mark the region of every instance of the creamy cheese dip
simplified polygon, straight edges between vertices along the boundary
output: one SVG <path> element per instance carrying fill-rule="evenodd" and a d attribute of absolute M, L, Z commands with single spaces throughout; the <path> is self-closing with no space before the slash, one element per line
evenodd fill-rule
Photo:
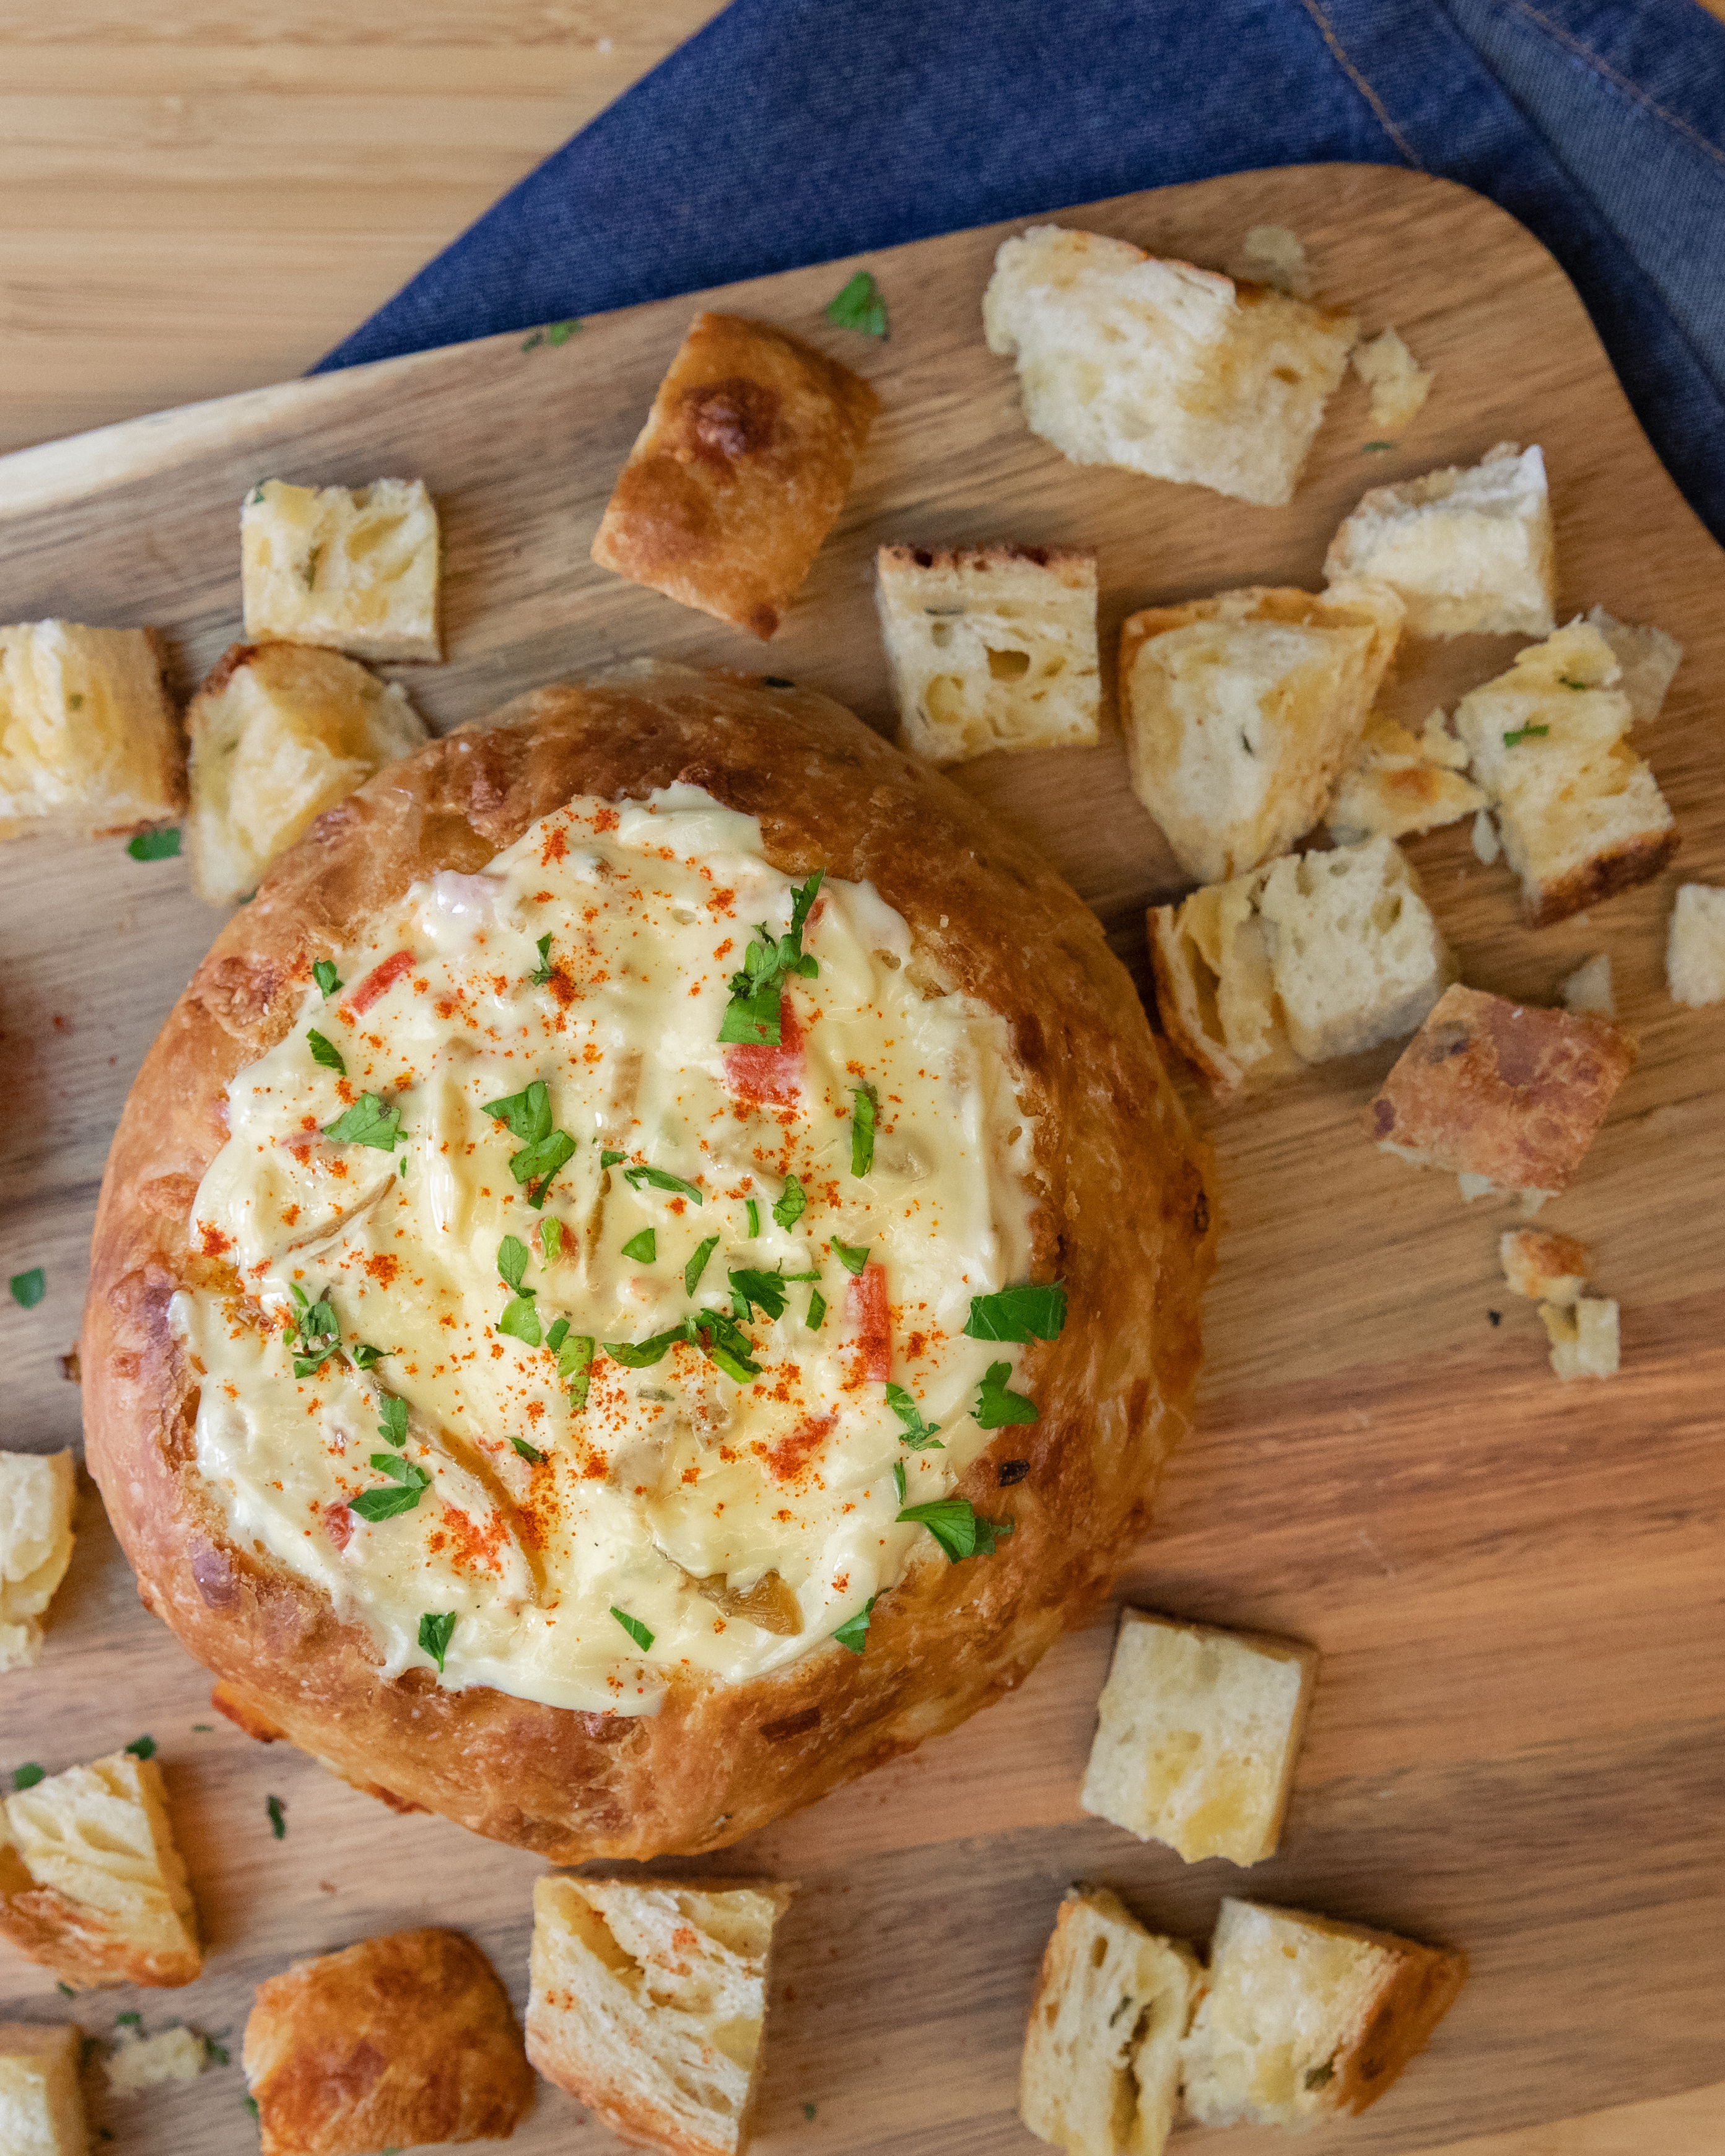
<path fill-rule="evenodd" d="M 476 876 L 443 872 L 416 886 L 336 963 L 340 989 L 310 989 L 287 1036 L 228 1086 L 229 1139 L 203 1179 L 192 1219 L 193 1246 L 236 1267 L 242 1291 L 181 1291 L 172 1318 L 198 1377 L 197 1460 L 239 1544 L 257 1546 L 329 1594 L 340 1616 L 370 1626 L 388 1672 L 430 1666 L 421 1620 L 451 1618 L 442 1679 L 582 1711 L 652 1712 L 675 1667 L 739 1681 L 821 1646 L 898 1578 L 927 1529 L 896 1520 L 901 1506 L 942 1498 L 987 1439 L 973 1416 L 984 1371 L 1023 1350 L 963 1335 L 973 1298 L 1027 1276 L 1031 1133 L 1015 1099 L 1004 1022 L 915 963 L 907 923 L 868 886 L 826 880 L 802 938 L 819 971 L 788 977 L 779 1048 L 721 1045 L 730 983 L 759 922 L 778 937 L 790 925 L 794 882 L 762 860 L 758 823 L 682 784 L 630 805 L 580 798 L 536 824 Z M 485 1108 L 538 1081 L 574 1150 L 534 1206 L 510 1167 L 524 1141 Z M 641 1343 L 704 1311 L 731 1318 L 759 1373 L 726 1372 L 700 1340 L 677 1339 L 649 1367 L 628 1368 L 603 1343 Z M 342 1349 L 295 1378 L 295 1290 L 332 1311 Z M 325 1134 L 367 1094 L 400 1115 L 393 1149 Z M 852 1173 L 857 1087 L 879 1101 L 871 1163 Z M 408 1510 L 371 1522 L 352 1501 L 428 1477 Z M 783 1275 L 766 1301 L 736 1301 L 734 1271 Z M 506 1237 L 526 1247 L 522 1299 L 499 1270 Z M 583 1335 L 597 1342 L 584 1389 L 567 1373 Z M 938 1447 L 906 1445 L 917 1415 L 939 1430 Z M 346 1075 L 315 1060 L 313 1033 L 333 1045 Z"/>

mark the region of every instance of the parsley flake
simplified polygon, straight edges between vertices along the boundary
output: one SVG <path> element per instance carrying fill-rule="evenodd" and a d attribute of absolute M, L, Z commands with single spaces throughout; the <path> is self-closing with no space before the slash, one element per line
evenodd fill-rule
<path fill-rule="evenodd" d="M 392 1152 L 402 1136 L 399 1127 L 400 1110 L 398 1105 L 386 1109 L 379 1095 L 367 1091 L 333 1123 L 323 1127 L 323 1134 L 339 1142 L 352 1142 Z"/>
<path fill-rule="evenodd" d="M 747 1323 L 757 1306 L 771 1322 L 783 1316 L 786 1302 L 786 1278 L 781 1274 L 753 1268 L 732 1269 L 728 1276 L 733 1299 L 733 1308 L 739 1320 Z"/>
<path fill-rule="evenodd" d="M 327 998 L 339 992 L 342 984 L 333 963 L 328 960 L 321 960 L 315 963 L 312 970 L 315 981 L 324 997 Z"/>
<path fill-rule="evenodd" d="M 398 1454 L 377 1453 L 370 1455 L 370 1466 L 390 1478 L 387 1485 L 364 1492 L 350 1501 L 350 1510 L 368 1522 L 377 1523 L 413 1510 L 432 1479 L 422 1466 Z"/>
<path fill-rule="evenodd" d="M 759 1209 L 757 1201 L 751 1199 L 746 1201 L 746 1211 L 748 1226 L 747 1229 L 749 1239 L 757 1238 L 760 1232 Z"/>
<path fill-rule="evenodd" d="M 851 330 L 883 341 L 890 335 L 886 300 L 871 273 L 865 270 L 857 272 L 822 311 L 826 320 L 839 328 Z"/>
<path fill-rule="evenodd" d="M 737 1323 L 721 1312 L 708 1310 L 700 1312 L 690 1320 L 691 1332 L 713 1364 L 741 1385 L 760 1373 L 761 1364 L 752 1358 L 752 1343 Z"/>
<path fill-rule="evenodd" d="M 680 1325 L 637 1343 L 604 1342 L 604 1351 L 608 1357 L 625 1368 L 639 1368 L 652 1367 L 660 1361 L 671 1346 L 689 1338 L 686 1325 Z"/>
<path fill-rule="evenodd" d="M 780 1012 L 783 988 L 788 976 L 818 977 L 817 961 L 802 950 L 803 932 L 824 876 L 819 870 L 804 884 L 793 887 L 790 929 L 777 937 L 767 923 L 757 924 L 757 933 L 745 951 L 743 969 L 731 976 L 730 996 L 718 1036 L 721 1044 L 782 1046 Z"/>
<path fill-rule="evenodd" d="M 529 1260 L 529 1253 L 525 1244 L 513 1235 L 506 1235 L 500 1242 L 496 1260 L 499 1274 L 514 1293 L 531 1296 L 536 1291 L 522 1289 L 522 1282 Z"/>
<path fill-rule="evenodd" d="M 1012 1366 L 1004 1361 L 990 1363 L 981 1382 L 978 1400 L 972 1414 L 983 1430 L 1035 1422 L 1039 1418 L 1036 1406 L 1028 1397 L 1007 1389 Z"/>
<path fill-rule="evenodd" d="M 687 1196 L 698 1204 L 704 1204 L 703 1194 L 696 1185 L 658 1168 L 649 1165 L 636 1165 L 624 1169 L 624 1180 L 636 1190 L 649 1187 Z"/>
<path fill-rule="evenodd" d="M 571 1409 L 578 1411 L 586 1407 L 590 1383 L 590 1370 L 596 1344 L 593 1336 L 575 1335 L 567 1339 L 558 1349 L 558 1375 L 568 1383 Z"/>
<path fill-rule="evenodd" d="M 901 1440 L 912 1450 L 945 1448 L 937 1442 L 937 1435 L 941 1425 L 928 1425 L 924 1420 L 919 1405 L 907 1389 L 896 1383 L 889 1383 L 886 1388 L 886 1399 L 905 1426 Z"/>
<path fill-rule="evenodd" d="M 1503 745 L 1507 747 L 1512 747 L 1532 737 L 1544 737 L 1550 734 L 1549 724 L 1528 724 L 1511 731 L 1506 731 L 1502 735 Z"/>
<path fill-rule="evenodd" d="M 350 1358 L 357 1368 L 362 1371 L 371 1371 L 388 1353 L 393 1353 L 367 1343 L 357 1342 L 348 1352 Z"/>
<path fill-rule="evenodd" d="M 549 1216 L 539 1223 L 539 1237 L 543 1260 L 547 1266 L 557 1262 L 560 1255 L 563 1233 L 563 1222 L 559 1219 Z"/>
<path fill-rule="evenodd" d="M 418 1645 L 434 1662 L 440 1673 L 444 1671 L 446 1654 L 457 1620 L 457 1613 L 438 1614 L 426 1613 L 421 1615 L 418 1636 Z"/>
<path fill-rule="evenodd" d="M 833 1640 L 852 1653 L 860 1656 L 864 1652 L 870 1618 L 878 1596 L 873 1596 L 865 1606 L 831 1635 Z"/>
<path fill-rule="evenodd" d="M 651 1264 L 656 1261 L 656 1230 L 649 1227 L 643 1229 L 629 1239 L 622 1246 L 622 1255 L 639 1263 Z"/>
<path fill-rule="evenodd" d="M 1367 442 L 1362 445 L 1363 453 L 1372 453 L 1392 451 L 1399 445 L 1394 441 L 1380 439 Z"/>
<path fill-rule="evenodd" d="M 601 1168 L 608 1168 L 627 1159 L 627 1152 L 614 1149 L 603 1149 L 601 1154 Z"/>
<path fill-rule="evenodd" d="M 405 1445 L 408 1434 L 408 1407 L 405 1399 L 386 1393 L 379 1395 L 379 1412 L 382 1419 L 377 1427 L 378 1435 L 392 1446 L 400 1448 Z"/>
<path fill-rule="evenodd" d="M 546 1456 L 543 1451 L 535 1447 L 524 1439 L 511 1434 L 509 1440 L 516 1452 L 531 1465 L 536 1466 L 542 1463 Z"/>
<path fill-rule="evenodd" d="M 831 1239 L 830 1246 L 834 1255 L 852 1276 L 860 1276 L 865 1267 L 870 1254 L 870 1246 L 850 1246 L 834 1236 Z"/>
<path fill-rule="evenodd" d="M 554 1127 L 548 1088 L 543 1080 L 535 1080 L 520 1093 L 484 1104 L 481 1111 L 505 1124 L 513 1136 L 522 1141 L 522 1149 L 511 1155 L 509 1164 L 513 1177 L 523 1187 L 530 1207 L 542 1208 L 550 1183 L 577 1150 L 577 1141 L 566 1132 Z"/>
<path fill-rule="evenodd" d="M 547 933 L 537 939 L 536 946 L 539 959 L 539 965 L 525 977 L 530 983 L 536 985 L 547 985 L 552 979 L 555 970 L 551 963 L 549 953 L 552 938 L 551 933 Z"/>
<path fill-rule="evenodd" d="M 297 1282 L 290 1282 L 290 1291 L 297 1309 L 297 1317 L 287 1337 L 293 1353 L 293 1375 L 299 1379 L 312 1374 L 332 1355 L 338 1352 L 340 1345 L 339 1326 L 326 1289 L 316 1301 L 310 1300 Z"/>
<path fill-rule="evenodd" d="M 851 1173 L 854 1178 L 867 1175 L 872 1168 L 878 1112 L 878 1099 L 873 1086 L 866 1084 L 851 1089 L 854 1109 L 851 1139 Z"/>
<path fill-rule="evenodd" d="M 1565 676 L 1558 678 L 1562 685 L 1574 691 L 1586 691 L 1592 685 L 1587 682 Z"/>
<path fill-rule="evenodd" d="M 967 1337 L 986 1341 L 1025 1342 L 1034 1338 L 1053 1341 L 1062 1331 L 1066 1317 L 1066 1295 L 1063 1282 L 1045 1285 L 1024 1284 L 973 1298 L 970 1313 L 963 1331 Z"/>
<path fill-rule="evenodd" d="M 720 1240 L 719 1235 L 716 1234 L 707 1237 L 699 1244 L 685 1265 L 683 1275 L 686 1293 L 693 1296 L 704 1270 Z"/>
<path fill-rule="evenodd" d="M 821 1328 L 828 1306 L 825 1300 L 818 1289 L 811 1293 L 806 1328 L 815 1332 Z"/>
<path fill-rule="evenodd" d="M 142 862 L 177 858 L 181 850 L 181 833 L 177 827 L 167 829 L 139 833 L 129 841 L 126 850 L 132 860 Z"/>
<path fill-rule="evenodd" d="M 609 1613 L 638 1647 L 644 1652 L 650 1650 L 654 1643 L 655 1635 L 645 1625 L 615 1605 L 611 1605 Z"/>
<path fill-rule="evenodd" d="M 892 1474 L 899 1504 L 902 1507 L 906 1495 L 906 1481 L 904 1464 L 901 1460 L 895 1460 L 892 1465 Z"/>
<path fill-rule="evenodd" d="M 807 1195 L 798 1178 L 793 1176 L 788 1178 L 783 1194 L 772 1208 L 773 1218 L 780 1227 L 788 1232 L 801 1217 L 807 1207 Z"/>
<path fill-rule="evenodd" d="M 274 1838 L 278 1840 L 285 1839 L 286 1830 L 285 1802 L 277 1796 L 272 1794 L 266 1798 L 266 1812 L 270 1820 Z M 248 2102 L 255 2115 L 258 2108 L 254 2100 L 249 2098 Z"/>
<path fill-rule="evenodd" d="M 313 1061 L 320 1066 L 332 1070 L 341 1075 L 346 1076 L 345 1060 L 337 1048 L 320 1031 L 311 1028 L 306 1035 Z"/>
<path fill-rule="evenodd" d="M 35 1763 L 27 1763 L 17 1768 L 13 1777 L 14 1791 L 21 1792 L 34 1786 L 46 1779 L 46 1770 Z"/>
<path fill-rule="evenodd" d="M 23 1309 L 33 1308 L 41 1302 L 45 1294 L 46 1278 L 44 1268 L 39 1265 L 12 1276 L 9 1282 L 10 1291 L 16 1302 Z"/>
<path fill-rule="evenodd" d="M 976 1513 L 969 1500 L 949 1498 L 902 1507 L 897 1516 L 898 1522 L 925 1525 L 952 1562 L 956 1563 L 973 1555 L 992 1554 L 999 1541 L 1010 1535 L 1015 1524 L 1010 1520 L 991 1522 Z"/>
<path fill-rule="evenodd" d="M 126 1753 L 143 1762 L 152 1758 L 157 1748 L 154 1738 L 146 1734 L 131 1741 L 124 1748 Z"/>

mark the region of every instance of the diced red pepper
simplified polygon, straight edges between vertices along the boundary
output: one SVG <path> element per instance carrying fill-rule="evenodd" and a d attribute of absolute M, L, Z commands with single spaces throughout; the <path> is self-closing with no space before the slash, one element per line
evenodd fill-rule
<path fill-rule="evenodd" d="M 891 1327 L 885 1268 L 871 1261 L 848 1283 L 846 1300 L 847 1316 L 854 1331 L 861 1378 L 870 1381 L 884 1382 L 891 1378 L 892 1364 Z"/>
<path fill-rule="evenodd" d="M 415 962 L 412 953 L 399 951 L 381 963 L 358 983 L 346 998 L 347 1009 L 357 1014 L 362 1014 L 404 974 L 411 970 Z"/>
<path fill-rule="evenodd" d="M 799 1100 L 803 1062 L 803 1035 L 788 995 L 781 997 L 779 1020 L 780 1042 L 778 1046 L 739 1045 L 726 1046 L 724 1055 L 726 1077 L 732 1091 L 744 1100 L 757 1104 L 778 1106 L 795 1106 Z"/>

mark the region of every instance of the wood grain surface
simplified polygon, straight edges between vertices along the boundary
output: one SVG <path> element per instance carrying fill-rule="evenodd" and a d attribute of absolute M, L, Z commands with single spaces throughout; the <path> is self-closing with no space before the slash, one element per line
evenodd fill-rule
<path fill-rule="evenodd" d="M 1507 872 L 1479 868 L 1459 827 L 1410 848 L 1471 983 L 1544 1000 L 1580 957 L 1608 949 L 1643 1058 L 1553 1224 L 1597 1241 L 1601 1286 L 1624 1302 L 1625 1374 L 1612 1385 L 1559 1387 L 1533 1315 L 1497 1278 L 1496 1212 L 1373 1151 L 1360 1113 L 1394 1050 L 1327 1067 L 1224 1111 L 1197 1104 L 1218 1143 L 1227 1222 L 1199 1417 L 1122 1591 L 1158 1608 L 1310 1638 L 1325 1658 L 1281 1853 L 1249 1875 L 1139 1845 L 1076 1807 L 1109 1630 L 1070 1636 L 1011 1701 L 721 1860 L 802 1881 L 776 1985 L 762 2128 L 768 2149 L 1029 2150 L 1014 2115 L 1017 2047 L 1037 1954 L 1068 1880 L 1111 1881 L 1151 1921 L 1200 1938 L 1230 1890 L 1384 1923 L 1465 1948 L 1474 1974 L 1431 2049 L 1363 2121 L 1308 2137 L 1307 2149 L 1414 2152 L 1492 2133 L 1488 2153 L 1717 2148 L 1720 2106 L 1650 2104 L 1723 2076 L 1725 1614 L 1718 1590 L 1725 1255 L 1720 1237 L 1725 1011 L 1679 1011 L 1662 992 L 1663 924 L 1679 877 L 1725 875 L 1717 701 L 1725 678 L 1725 563 L 1651 456 L 1566 280 L 1508 218 L 1453 186 L 1385 169 L 1322 167 L 1228 178 L 1100 205 L 1073 221 L 1224 265 L 1251 223 L 1287 221 L 1307 238 L 1324 295 L 1399 328 L 1439 381 L 1398 449 L 1375 455 L 1358 383 L 1338 391 L 1294 505 L 1275 511 L 1065 462 L 1022 427 L 1011 369 L 983 347 L 977 306 L 999 232 L 960 234 L 869 259 L 894 311 L 886 346 L 827 329 L 819 313 L 850 264 L 732 288 L 723 304 L 778 320 L 871 376 L 886 408 L 846 513 L 771 649 L 593 569 L 586 550 L 611 482 L 696 302 L 671 301 L 592 321 L 559 348 L 507 338 L 258 393 L 0 460 L 0 583 L 10 616 L 54 613 L 164 627 L 185 688 L 239 630 L 237 505 L 252 480 L 424 474 L 441 501 L 447 537 L 449 663 L 396 671 L 440 727 L 480 714 L 528 684 L 644 652 L 794 675 L 889 722 L 868 566 L 876 542 L 1007 538 L 1098 547 L 1106 631 L 1131 608 L 1256 580 L 1315 584 L 1327 536 L 1364 485 L 1536 438 L 1551 462 L 1563 613 L 1592 603 L 1669 628 L 1689 649 L 1667 711 L 1641 739 L 1684 833 L 1678 870 L 1558 929 L 1524 932 Z M 39 1671 L 5 1681 L 0 1763 L 67 1764 L 149 1730 L 160 1743 L 213 1951 L 208 1974 L 185 1994 L 65 2003 L 26 1964 L 0 1960 L 0 2005 L 106 2033 L 116 2008 L 238 2033 L 255 1981 L 293 1956 L 424 1920 L 470 1928 L 522 1996 L 533 1859 L 372 1804 L 285 1748 L 257 1748 L 207 1711 L 207 1681 L 147 1618 L 88 1491 L 82 1538 Z M 75 1333 L 87 1229 L 105 1147 L 132 1070 L 213 931 L 181 866 L 36 840 L 0 858 L 0 1014 L 9 1112 L 0 1142 L 0 1275 L 44 1262 L 50 1291 L 38 1311 L 0 1310 L 8 1444 L 75 1440 L 77 1399 L 56 1362 Z M 1054 855 L 1142 979 L 1142 906 L 1175 882 L 1111 732 L 1099 749 L 991 759 L 961 780 Z M 237 2071 L 105 2116 L 118 2156 L 209 2156 L 251 2145 Z M 1501 665 L 1511 644 L 1472 639 L 1408 654 L 1390 701 L 1414 717 Z M 529 2153 L 611 2145 L 549 2089 L 515 2144 Z M 1637 2140 L 1552 2123 L 1630 2104 Z M 1262 2143 L 1231 2129 L 1206 2135 L 1217 2156 Z M 285 1799 L 287 1836 L 271 1839 L 264 1803 Z"/>

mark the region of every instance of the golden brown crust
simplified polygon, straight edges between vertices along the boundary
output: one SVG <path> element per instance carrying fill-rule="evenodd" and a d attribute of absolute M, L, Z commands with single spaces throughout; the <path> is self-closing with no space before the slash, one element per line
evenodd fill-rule
<path fill-rule="evenodd" d="M 0 1938 L 28 1959 L 52 1970 L 58 1979 L 79 1989 L 135 1984 L 155 1988 L 177 1988 L 193 1982 L 202 1972 L 202 1956 L 190 1945 L 171 1951 L 154 1951 L 136 1943 L 101 1912 L 76 1902 L 52 1887 L 14 1881 L 13 1871 L 29 1878 L 13 1858 L 9 1867 L 0 1854 Z"/>
<path fill-rule="evenodd" d="M 1021 1681 L 1063 1627 L 1088 1617 L 1144 1526 L 1160 1465 L 1183 1430 L 1199 1358 L 1199 1298 L 1214 1255 L 1206 1151 L 1189 1129 L 1134 993 L 1095 918 L 1046 865 L 955 788 L 818 695 L 665 668 L 544 689 L 388 767 L 314 825 L 219 936 L 145 1062 L 111 1149 L 95 1229 L 84 1342 L 87 1455 L 146 1603 L 258 1714 L 349 1780 L 564 1861 L 719 1846 L 954 1725 Z M 991 1516 L 1013 1515 L 1017 1531 L 993 1557 L 952 1566 L 932 1551 L 875 1609 L 864 1656 L 824 1646 L 784 1671 L 735 1686 L 680 1676 L 654 1717 L 591 1717 L 479 1688 L 454 1692 L 421 1670 L 386 1681 L 369 1631 L 339 1622 L 322 1594 L 228 1536 L 193 1460 L 197 1386 L 168 1330 L 169 1297 L 211 1262 L 187 1250 L 186 1217 L 204 1169 L 224 1141 L 225 1083 L 286 1030 L 315 959 L 338 952 L 381 906 L 441 866 L 473 870 L 577 791 L 636 798 L 680 777 L 761 819 L 767 857 L 784 870 L 872 880 L 947 979 L 1004 1015 L 1037 1147 L 1036 1277 L 1066 1281 L 1070 1315 L 1060 1341 L 1029 1348 L 1021 1373 L 1041 1419 L 1001 1434 L 957 1486 Z M 997 1460 L 1029 1459 L 1009 1495 L 997 1486 Z"/>
<path fill-rule="evenodd" d="M 286 1733 L 252 1706 L 234 1686 L 220 1681 L 211 1690 L 210 1707 L 255 1740 L 266 1744 L 280 1740 Z"/>
<path fill-rule="evenodd" d="M 1544 883 L 1526 883 L 1523 887 L 1523 917 L 1528 927 L 1548 927 L 1604 900 L 1656 876 L 1673 856 L 1681 839 L 1678 831 L 1674 829 L 1640 837 L 1593 857 L 1563 877 Z"/>
<path fill-rule="evenodd" d="M 925 547 L 906 544 L 882 545 L 875 552 L 878 574 L 960 571 L 988 572 L 1022 563 L 1045 569 L 1081 587 L 1096 583 L 1097 557 L 1095 550 L 1025 545 L 1004 542 L 954 547 Z"/>
<path fill-rule="evenodd" d="M 1376 1999 L 1362 2033 L 1340 2059 L 1334 2109 L 1358 2115 L 1379 2097 L 1425 2045 L 1456 1997 L 1467 1974 L 1466 1956 L 1419 1944 L 1398 1936 L 1349 1925 L 1349 1934 L 1368 1938 L 1395 1953 L 1395 1972 Z"/>
<path fill-rule="evenodd" d="M 1317 594 L 1285 587 L 1249 587 L 1173 606 L 1143 609 L 1128 616 L 1122 624 L 1119 654 L 1119 680 L 1125 696 L 1136 660 L 1143 645 L 1153 638 L 1199 622 L 1224 617 L 1328 629 L 1367 627 L 1373 632 L 1364 668 L 1367 704 L 1387 669 L 1400 637 L 1400 616 L 1388 594 L 1381 606 L 1348 595 L 1348 589 Z"/>
<path fill-rule="evenodd" d="M 879 400 L 868 382 L 781 329 L 744 318 L 706 312 L 696 317 L 660 387 L 647 421 L 618 480 L 590 551 L 596 563 L 768 639 L 840 511 Z"/>
<path fill-rule="evenodd" d="M 1215 1043 L 1206 1035 L 1188 1007 L 1194 992 L 1191 974 L 1181 958 L 1175 923 L 1179 911 L 1178 905 L 1148 908 L 1147 921 L 1157 1016 L 1163 1032 L 1200 1075 L 1214 1096 L 1224 1097 L 1238 1087 L 1243 1075 L 1237 1068 L 1218 1059 Z"/>
<path fill-rule="evenodd" d="M 1618 1027 L 1596 1016 L 1522 1005 L 1456 984 L 1445 992 L 1390 1072 L 1369 1111 L 1373 1138 L 1418 1156 L 1422 1164 L 1486 1178 L 1502 1190 L 1562 1191 L 1571 1180 L 1636 1056 L 1633 1044 Z"/>
<path fill-rule="evenodd" d="M 486 1957 L 470 1940 L 454 1932 L 426 1928 L 365 1940 L 341 1952 L 302 1962 L 259 1985 L 244 2034 L 243 2062 L 258 2111 L 262 2156 L 371 2156 L 380 2148 L 509 2137 L 532 2105 L 535 2082 L 507 1997 Z"/>

